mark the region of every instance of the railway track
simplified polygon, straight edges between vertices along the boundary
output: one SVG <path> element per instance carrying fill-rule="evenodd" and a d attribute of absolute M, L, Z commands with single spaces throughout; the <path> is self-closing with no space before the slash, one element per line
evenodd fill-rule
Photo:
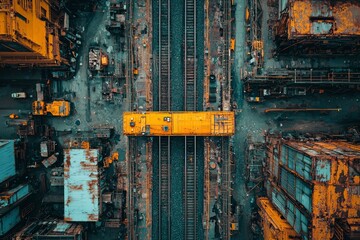
<path fill-rule="evenodd" d="M 171 55 L 170 46 L 170 6 L 171 0 L 159 0 L 159 61 L 158 68 L 159 76 L 159 111 L 170 111 L 171 103 L 170 68 L 170 53 Z M 158 239 L 171 239 L 171 210 L 170 212 L 171 197 L 170 178 L 171 180 L 170 165 L 170 137 L 159 137 L 159 195 L 158 199 L 159 203 L 158 224 Z"/>
<path fill-rule="evenodd" d="M 221 137 L 221 162 L 222 160 L 221 176 L 222 181 L 221 188 L 221 216 L 220 233 L 223 239 L 230 239 L 230 217 L 231 191 L 231 165 L 229 156 L 230 148 L 229 137 Z"/>
<path fill-rule="evenodd" d="M 185 80 L 184 78 L 185 90 L 185 104 L 184 111 L 196 111 L 197 107 L 196 94 L 196 0 L 185 0 L 185 38 L 184 45 L 185 55 L 184 72 Z M 185 221 L 184 225 L 185 229 L 184 233 L 185 235 L 185 239 L 197 239 L 197 224 L 198 220 L 197 215 L 197 169 L 196 146 L 196 137 L 191 136 L 189 137 L 185 137 L 185 163 L 184 176 L 185 180 L 184 193 L 184 214 Z"/>
<path fill-rule="evenodd" d="M 128 152 L 128 157 L 129 161 L 128 168 L 129 186 L 128 197 L 128 203 L 127 222 L 128 226 L 127 227 L 128 235 L 128 239 L 136 239 L 136 233 L 135 235 L 136 229 L 136 225 L 134 209 L 135 209 L 135 197 L 133 194 L 133 190 L 135 186 L 136 182 L 135 173 L 136 175 L 136 167 L 135 167 L 137 143 L 136 138 L 132 137 L 129 137 Z"/>
<path fill-rule="evenodd" d="M 221 159 L 222 163 L 221 172 L 221 190 L 220 188 L 221 195 L 221 208 L 220 229 L 221 239 L 230 239 L 230 234 L 231 194 L 231 160 L 229 156 L 230 150 L 230 141 L 229 137 L 221 137 Z M 222 105 L 223 110 L 229 110 L 230 94 L 231 70 L 231 54 L 230 49 L 231 27 L 231 0 L 224 0 L 223 3 L 224 14 L 223 35 L 224 39 L 223 60 L 223 76 L 224 74 L 223 83 L 223 98 Z"/>
<path fill-rule="evenodd" d="M 131 240 L 136 239 L 136 234 L 137 226 L 135 216 L 135 208 L 136 200 L 133 190 L 136 184 L 136 180 L 135 175 L 136 171 L 136 167 L 135 163 L 136 159 L 137 140 L 132 137 L 128 137 L 128 147 L 127 152 L 128 164 L 127 168 L 128 176 L 128 182 L 129 186 L 127 194 L 127 232 L 127 239 Z M 129 111 L 132 107 L 132 105 L 135 101 L 134 87 L 133 76 L 133 50 L 133 40 L 131 36 L 133 36 L 133 29 L 131 26 L 133 15 L 133 0 L 127 0 L 127 6 L 129 6 L 129 10 L 127 16 L 127 29 L 128 33 L 127 44 L 128 54 L 127 63 L 126 84 L 128 87 L 126 88 L 127 102 L 128 107 Z"/>
<path fill-rule="evenodd" d="M 230 50 L 231 28 L 231 0 L 226 0 L 223 2 L 224 6 L 224 22 L 223 35 L 224 39 L 223 60 L 223 69 L 224 73 L 223 90 L 223 104 L 229 102 L 230 94 L 231 71 L 230 60 L 231 60 L 230 55 L 231 55 Z M 222 110 L 230 110 L 228 109 L 224 109 L 224 105 Z"/>

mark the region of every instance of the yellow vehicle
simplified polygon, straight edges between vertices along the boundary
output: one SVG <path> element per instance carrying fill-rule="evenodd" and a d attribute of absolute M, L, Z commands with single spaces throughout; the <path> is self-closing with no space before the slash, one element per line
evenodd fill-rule
<path fill-rule="evenodd" d="M 9 115 L 9 118 L 12 119 L 18 119 L 19 117 L 19 116 L 13 113 Z"/>
<path fill-rule="evenodd" d="M 34 115 L 47 115 L 49 112 L 52 116 L 56 116 L 65 117 L 70 115 L 70 102 L 63 100 L 57 100 L 50 103 L 46 103 L 43 101 L 34 101 L 32 106 L 33 114 Z"/>
<path fill-rule="evenodd" d="M 230 43 L 230 50 L 233 51 L 235 50 L 235 39 L 233 38 L 231 38 Z"/>
<path fill-rule="evenodd" d="M 146 112 L 142 113 L 136 112 L 125 112 L 123 116 L 123 127 L 124 135 L 133 136 L 230 136 L 234 134 L 235 126 L 235 121 L 234 112 L 218 111 L 213 112 L 208 111 L 204 112 Z"/>

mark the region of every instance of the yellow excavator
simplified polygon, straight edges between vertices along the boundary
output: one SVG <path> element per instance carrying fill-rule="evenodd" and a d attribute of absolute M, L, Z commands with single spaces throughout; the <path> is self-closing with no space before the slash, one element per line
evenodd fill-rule
<path fill-rule="evenodd" d="M 46 115 L 49 113 L 53 116 L 65 117 L 70 115 L 70 102 L 63 100 L 57 100 L 50 103 L 46 103 L 43 101 L 34 101 L 32 105 L 32 114 L 35 115 Z"/>

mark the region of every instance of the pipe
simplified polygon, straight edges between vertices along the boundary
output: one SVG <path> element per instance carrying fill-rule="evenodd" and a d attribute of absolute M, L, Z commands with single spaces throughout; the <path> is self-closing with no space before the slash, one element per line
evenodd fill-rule
<path fill-rule="evenodd" d="M 342 110 L 341 108 L 269 108 L 264 110 L 265 113 L 274 112 L 303 112 L 326 111 L 338 111 L 338 112 Z"/>

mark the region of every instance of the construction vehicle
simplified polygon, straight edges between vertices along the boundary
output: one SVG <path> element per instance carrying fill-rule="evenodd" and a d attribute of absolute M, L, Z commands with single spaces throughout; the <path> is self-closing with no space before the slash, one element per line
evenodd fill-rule
<path fill-rule="evenodd" d="M 113 161 L 118 161 L 119 157 L 119 153 L 118 152 L 114 152 L 112 155 L 104 158 L 104 167 L 107 168 L 108 168 Z"/>
<path fill-rule="evenodd" d="M 231 38 L 230 43 L 230 50 L 233 51 L 235 50 L 235 39 L 233 38 Z"/>
<path fill-rule="evenodd" d="M 57 100 L 50 103 L 46 103 L 43 101 L 34 101 L 32 105 L 33 115 L 39 115 L 37 116 L 47 115 L 49 112 L 52 116 L 56 116 L 65 117 L 70 115 L 70 102 L 63 100 Z"/>

